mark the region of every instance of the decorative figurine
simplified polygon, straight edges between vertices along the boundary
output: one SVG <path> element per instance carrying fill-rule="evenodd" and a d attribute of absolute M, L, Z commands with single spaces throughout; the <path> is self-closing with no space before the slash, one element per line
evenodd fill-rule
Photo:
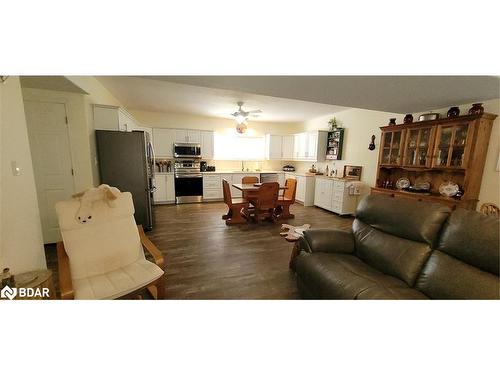
<path fill-rule="evenodd" d="M 447 115 L 448 118 L 458 117 L 460 113 L 460 111 L 459 107 L 455 106 L 453 107 L 452 107 L 448 110 Z"/>
<path fill-rule="evenodd" d="M 406 114 L 403 121 L 405 125 L 406 124 L 414 122 L 413 121 L 413 115 L 411 114 Z"/>
<path fill-rule="evenodd" d="M 388 125 L 390 126 L 391 125 L 396 125 L 396 118 L 391 118 Z"/>
<path fill-rule="evenodd" d="M 467 113 L 470 115 L 479 115 L 483 113 L 484 113 L 484 107 L 481 105 L 484 103 L 474 103 Z"/>

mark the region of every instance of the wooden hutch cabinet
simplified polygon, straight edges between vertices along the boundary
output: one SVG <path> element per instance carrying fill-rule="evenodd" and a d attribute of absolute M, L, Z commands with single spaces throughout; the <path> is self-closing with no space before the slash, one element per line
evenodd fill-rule
<path fill-rule="evenodd" d="M 497 116 L 493 114 L 484 113 L 480 115 L 471 115 L 405 124 L 385 126 L 380 128 L 382 133 L 377 175 L 377 186 L 371 189 L 373 193 L 441 203 L 454 208 L 458 206 L 468 209 L 476 209 L 491 130 L 493 122 Z M 396 189 L 396 181 L 403 177 L 408 178 L 412 187 L 426 182 L 430 184 L 430 193 L 418 193 Z M 445 181 L 451 181 L 459 185 L 464 194 L 459 198 L 451 198 L 440 196 L 439 187 Z"/>

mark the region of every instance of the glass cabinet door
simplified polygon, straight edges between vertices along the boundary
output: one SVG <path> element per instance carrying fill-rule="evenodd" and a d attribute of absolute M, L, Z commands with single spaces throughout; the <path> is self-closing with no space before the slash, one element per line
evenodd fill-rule
<path fill-rule="evenodd" d="M 403 134 L 403 130 L 396 131 L 384 131 L 382 134 L 381 161 L 380 164 L 391 165 L 400 165 L 401 161 Z"/>
<path fill-rule="evenodd" d="M 426 167 L 430 166 L 431 157 L 430 156 L 430 149 L 433 127 L 428 127 L 426 128 L 419 128 L 409 129 L 407 132 L 407 136 L 404 157 L 404 166 L 421 167 Z"/>
<path fill-rule="evenodd" d="M 433 167 L 449 168 L 465 168 L 466 151 L 468 150 L 468 145 L 469 123 L 462 123 L 464 124 L 450 125 L 444 125 L 438 126 Z"/>

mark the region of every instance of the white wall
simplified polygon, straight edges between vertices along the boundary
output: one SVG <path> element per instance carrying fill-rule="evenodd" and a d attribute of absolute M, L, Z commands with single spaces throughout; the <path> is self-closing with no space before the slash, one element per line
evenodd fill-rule
<path fill-rule="evenodd" d="M 0 85 L 1 104 L 0 113 L 1 134 L 0 160 L 1 164 L 0 197 L 0 213 L 1 217 L 0 240 L 0 268 L 10 267 L 12 272 L 17 273 L 38 269 L 46 268 L 40 219 L 30 150 L 21 89 L 18 77 L 9 77 L 5 83 Z M 22 172 L 20 176 L 14 176 L 11 170 L 11 161 L 16 161 Z"/>
<path fill-rule="evenodd" d="M 363 167 L 361 180 L 367 184 L 367 188 L 362 192 L 366 194 L 369 192 L 368 186 L 374 186 L 376 182 L 376 176 L 380 138 L 380 127 L 388 124 L 390 118 L 396 117 L 397 119 L 402 121 L 404 115 L 391 113 L 359 109 L 350 109 L 339 112 L 307 121 L 303 123 L 303 130 L 328 130 L 328 122 L 330 118 L 334 117 L 341 122 L 344 129 L 344 143 L 342 156 L 342 160 L 325 162 L 315 164 L 323 173 L 327 165 L 330 170 L 337 169 L 339 175 L 342 175 L 344 165 L 358 165 Z M 309 162 L 295 162 L 296 168 L 301 171 L 309 169 L 313 163 Z M 368 149 L 372 134 L 376 136 L 375 143 L 377 147 L 372 151 Z"/>
<path fill-rule="evenodd" d="M 500 206 L 500 172 L 496 170 L 500 155 L 500 148 L 499 144 L 500 140 L 500 119 L 498 116 L 493 123 L 492 131 L 488 148 L 487 156 L 483 172 L 483 176 L 480 190 L 478 208 L 484 203 L 489 202 Z M 498 115 L 500 114 L 500 99 L 495 99 L 484 102 L 485 113 L 486 112 Z M 472 103 L 457 105 L 460 109 L 460 115 L 465 115 L 471 107 Z M 441 117 L 446 117 L 446 114 L 449 108 L 441 108 L 432 110 L 434 112 L 440 113 Z M 414 115 L 414 119 L 418 119 L 419 113 Z"/>
<path fill-rule="evenodd" d="M 85 96 L 82 94 L 78 94 L 66 92 L 36 89 L 26 88 L 22 88 L 24 101 L 46 102 L 65 103 L 68 119 L 68 128 L 74 174 L 74 180 L 75 192 L 86 190 L 94 185 L 93 176 L 90 139 L 88 133 L 88 129 L 86 105 Z"/>
<path fill-rule="evenodd" d="M 99 176 L 98 171 L 96 145 L 93 118 L 93 104 L 98 104 L 119 106 L 124 107 L 94 76 L 66 76 L 66 78 L 88 93 L 84 98 L 86 116 L 87 130 L 87 140 L 90 146 L 90 155 L 93 185 L 95 186 L 99 184 Z"/>

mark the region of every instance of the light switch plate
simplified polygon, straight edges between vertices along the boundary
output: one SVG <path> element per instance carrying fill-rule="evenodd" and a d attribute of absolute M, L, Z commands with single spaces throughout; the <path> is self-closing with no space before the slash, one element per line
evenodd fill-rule
<path fill-rule="evenodd" d="M 11 161 L 11 165 L 12 171 L 13 176 L 20 176 L 21 174 L 21 169 L 18 165 L 16 161 Z"/>

